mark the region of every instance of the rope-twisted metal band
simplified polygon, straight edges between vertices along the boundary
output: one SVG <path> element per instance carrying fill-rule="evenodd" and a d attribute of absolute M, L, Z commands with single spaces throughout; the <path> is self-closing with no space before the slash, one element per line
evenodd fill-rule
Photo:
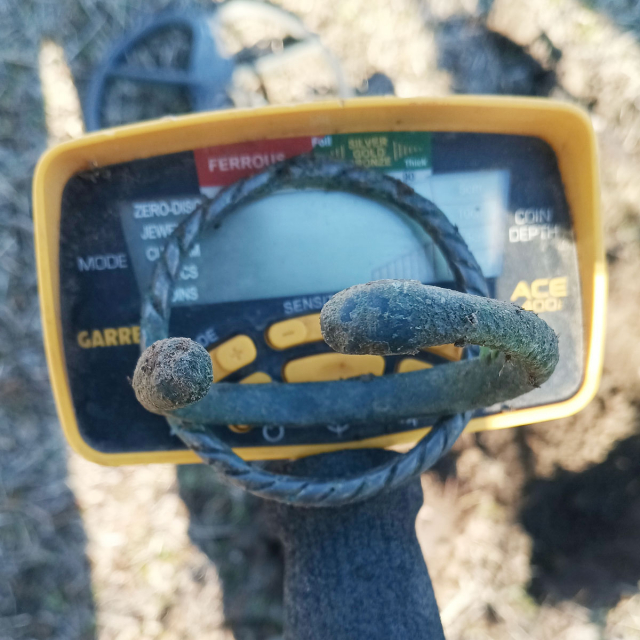
<path fill-rule="evenodd" d="M 440 419 L 429 432 L 406 454 L 396 456 L 389 462 L 359 475 L 332 479 L 323 479 L 276 474 L 242 460 L 225 444 L 209 432 L 187 428 L 173 417 L 168 417 L 169 422 L 177 435 L 206 462 L 211 465 L 229 482 L 260 497 L 298 506 L 313 507 L 334 507 L 358 502 L 395 488 L 432 467 L 453 445 L 463 431 L 471 416 L 470 412 Z"/>
<path fill-rule="evenodd" d="M 292 504 L 308 506 L 336 506 L 362 500 L 399 485 L 431 467 L 453 444 L 471 417 L 470 408 L 517 396 L 545 380 L 533 377 L 523 363 L 530 363 L 525 354 L 541 351 L 535 342 L 539 334 L 528 340 L 525 334 L 515 351 L 524 357 L 512 363 L 509 356 L 457 363 L 422 372 L 364 380 L 292 385 L 274 383 L 244 386 L 223 383 L 212 386 L 204 399 L 194 405 L 166 415 L 174 432 L 205 461 L 212 465 L 229 481 L 259 496 Z M 168 337 L 171 292 L 182 261 L 202 232 L 218 226 L 226 215 L 251 202 L 287 188 L 315 188 L 353 193 L 388 205 L 414 219 L 431 237 L 449 264 L 458 287 L 467 293 L 488 297 L 488 289 L 480 268 L 457 230 L 434 204 L 417 194 L 404 183 L 374 171 L 336 161 L 306 155 L 274 165 L 264 172 L 237 182 L 194 211 L 169 239 L 154 274 L 150 291 L 143 303 L 141 327 L 141 345 L 143 350 L 153 342 Z M 279 424 L 285 426 L 304 426 L 372 419 L 390 420 L 428 414 L 451 414 L 453 405 L 464 407 L 464 412 L 438 420 L 431 431 L 408 453 L 360 476 L 328 480 L 277 475 L 244 461 L 203 425 L 214 423 Z M 451 332 L 466 342 L 469 335 L 458 322 L 452 322 Z M 441 397 L 450 398 L 452 385 L 461 393 L 445 410 Z M 416 345 L 412 342 L 406 351 L 413 352 Z M 499 379 L 505 369 L 512 374 Z"/>

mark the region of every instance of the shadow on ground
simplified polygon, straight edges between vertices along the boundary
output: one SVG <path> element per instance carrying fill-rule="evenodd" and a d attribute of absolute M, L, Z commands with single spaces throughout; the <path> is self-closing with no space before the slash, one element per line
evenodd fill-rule
<path fill-rule="evenodd" d="M 42 24 L 40 6 L 33 3 L 0 3 L 0 638 L 8 640 L 89 640 L 95 637 L 95 615 L 89 567 L 86 555 L 86 538 L 80 513 L 73 494 L 67 486 L 67 450 L 55 415 L 42 347 L 38 308 L 30 202 L 31 178 L 36 160 L 46 145 L 44 111 L 38 76 L 38 55 Z"/>
<path fill-rule="evenodd" d="M 186 465 L 178 467 L 179 494 L 190 512 L 189 537 L 210 559 L 217 569 L 223 592 L 223 605 L 226 624 L 233 632 L 236 640 L 267 640 L 282 634 L 283 559 L 280 544 L 269 532 L 262 508 L 262 501 L 238 489 L 231 488 L 221 483 L 210 468 L 204 465 Z"/>
<path fill-rule="evenodd" d="M 31 396 L 32 407 L 22 406 L 17 412 L 3 394 L 6 377 L 0 383 L 0 578 L 0 638 L 15 640 L 65 640 L 69 639 L 88 640 L 95 638 L 95 610 L 92 593 L 90 571 L 86 555 L 86 536 L 79 510 L 72 493 L 66 483 L 66 450 L 57 422 L 53 416 L 37 410 L 37 404 Z M 19 391 L 13 388 L 14 401 Z"/>
<path fill-rule="evenodd" d="M 451 74 L 453 91 L 457 93 L 531 96 L 548 97 L 556 84 L 555 66 L 562 53 L 547 40 L 540 43 L 545 51 L 545 63 L 543 64 L 531 55 L 527 48 L 488 28 L 481 19 L 468 16 L 455 16 L 437 24 L 435 28 L 439 67 Z"/>
<path fill-rule="evenodd" d="M 572 599 L 591 608 L 615 606 L 621 596 L 636 592 L 640 574 L 640 435 L 634 435 L 619 442 L 604 461 L 578 474 L 560 468 L 550 479 L 535 479 L 528 483 L 524 490 L 521 522 L 533 539 L 532 566 L 534 571 L 529 590 L 536 599 Z"/>

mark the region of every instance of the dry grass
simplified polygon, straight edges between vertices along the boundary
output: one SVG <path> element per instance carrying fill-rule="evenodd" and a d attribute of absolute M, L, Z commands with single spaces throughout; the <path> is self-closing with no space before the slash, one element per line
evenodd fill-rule
<path fill-rule="evenodd" d="M 399 95 L 443 95 L 452 90 L 546 93 L 589 107 L 600 141 L 606 240 L 610 264 L 611 290 L 605 373 L 599 397 L 579 416 L 545 425 L 463 438 L 449 464 L 424 477 L 425 505 L 416 525 L 433 577 L 449 639 L 514 638 L 573 640 L 640 638 L 640 487 L 640 436 L 638 430 L 640 334 L 636 305 L 640 297 L 640 45 L 640 8 L 624 0 L 560 0 L 476 2 L 472 0 L 347 0 L 331 3 L 314 0 L 280 0 L 279 4 L 297 12 L 343 62 L 347 78 L 354 87 L 376 70 L 392 77 Z M 40 340 L 29 206 L 30 179 L 36 159 L 48 143 L 78 134 L 77 103 L 65 72 L 63 51 L 81 96 L 92 68 L 116 36 L 167 1 L 155 0 L 142 7 L 128 0 L 0 1 L 0 639 L 45 638 L 275 638 L 279 637 L 281 568 L 279 552 L 262 525 L 258 502 L 220 486 L 206 469 L 196 467 L 98 468 L 69 453 L 60 435 L 51 400 Z M 139 105 L 140 95 L 124 86 L 109 111 L 125 119 Z M 58 78 L 54 86 L 39 82 L 39 60 Z M 502 40 L 486 30 L 486 24 L 525 49 L 504 48 Z M 42 91 L 57 110 L 44 112 Z"/>

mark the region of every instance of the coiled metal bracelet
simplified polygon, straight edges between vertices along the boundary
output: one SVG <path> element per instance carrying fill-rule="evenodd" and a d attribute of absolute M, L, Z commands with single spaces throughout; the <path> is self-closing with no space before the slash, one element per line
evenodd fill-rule
<path fill-rule="evenodd" d="M 512 304 L 488 298 L 488 286 L 477 263 L 457 229 L 435 205 L 398 180 L 369 169 L 308 154 L 284 161 L 254 176 L 240 180 L 201 205 L 179 226 L 168 240 L 143 303 L 141 323 L 142 355 L 134 376 L 135 393 L 145 406 L 165 415 L 175 435 L 230 482 L 264 498 L 310 507 L 343 505 L 365 499 L 398 486 L 432 466 L 453 444 L 464 429 L 475 409 L 506 401 L 539 386 L 549 378 L 558 360 L 558 340 L 552 329 L 533 313 Z M 159 385 L 157 375 L 164 342 L 145 352 L 152 343 L 168 338 L 172 290 L 183 260 L 203 232 L 216 230 L 224 218 L 244 205 L 285 189 L 315 189 L 349 192 L 387 205 L 416 221 L 428 233 L 445 258 L 462 293 L 409 281 L 385 280 L 349 288 L 334 296 L 323 308 L 320 321 L 325 339 L 331 347 L 344 353 L 415 354 L 420 348 L 449 343 L 487 347 L 481 356 L 470 358 L 468 349 L 463 360 L 419 372 L 321 383 L 241 385 L 226 383 L 212 384 L 209 354 L 193 342 L 193 348 L 168 344 L 170 370 Z M 274 474 L 240 458 L 206 425 L 241 424 L 294 428 L 417 418 L 429 415 L 442 416 L 411 451 L 361 475 L 326 480 Z M 164 399 L 159 405 L 144 401 L 151 393 Z M 184 402 L 175 400 L 181 392 Z"/>

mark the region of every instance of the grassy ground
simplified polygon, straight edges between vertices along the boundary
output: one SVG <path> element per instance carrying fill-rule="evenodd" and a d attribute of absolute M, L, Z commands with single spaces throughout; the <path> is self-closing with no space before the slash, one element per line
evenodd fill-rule
<path fill-rule="evenodd" d="M 282 5 L 297 12 L 343 62 L 349 82 L 356 87 L 373 72 L 384 72 L 394 81 L 398 95 L 443 95 L 451 91 L 550 95 L 588 108 L 599 138 L 607 253 L 611 277 L 606 359 L 602 387 L 595 401 L 577 417 L 527 428 L 463 437 L 446 463 L 424 477 L 425 503 L 416 526 L 434 581 L 448 639 L 525 638 L 575 640 L 640 638 L 640 426 L 640 325 L 637 321 L 640 257 L 640 4 L 626 0 L 557 0 L 476 2 L 472 0 L 345 0 L 338 2 L 279 0 Z M 281 563 L 279 550 L 263 526 L 258 502 L 222 486 L 202 467 L 99 468 L 68 452 L 60 434 L 53 408 L 41 346 L 34 273 L 29 191 L 33 164 L 47 144 L 79 133 L 73 99 L 58 50 L 41 44 L 49 40 L 62 46 L 81 96 L 91 70 L 113 39 L 139 20 L 144 10 L 129 0 L 0 1 L 0 639 L 55 638 L 206 638 L 273 639 L 280 637 Z M 44 112 L 39 64 L 60 76 L 52 88 L 59 115 Z M 110 113 L 123 116 L 144 98 L 124 86 Z M 145 4 L 144 15 L 167 4 L 156 0 Z"/>

